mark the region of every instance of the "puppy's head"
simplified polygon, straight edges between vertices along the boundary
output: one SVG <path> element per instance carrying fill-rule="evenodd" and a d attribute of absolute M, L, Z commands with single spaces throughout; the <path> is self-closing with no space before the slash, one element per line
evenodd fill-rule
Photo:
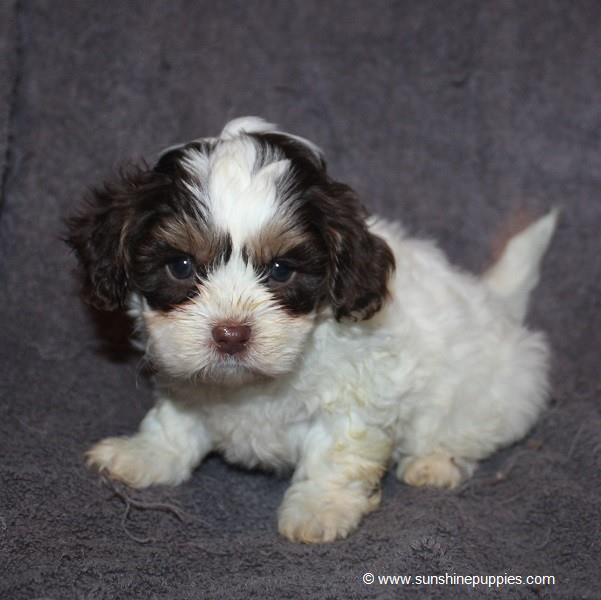
<path fill-rule="evenodd" d="M 141 167 L 122 174 L 118 180 L 93 191 L 86 212 L 69 220 L 69 243 L 75 250 L 84 271 L 84 293 L 90 303 L 101 309 L 134 308 L 147 337 L 147 355 L 158 368 L 173 377 L 239 384 L 258 376 L 274 377 L 292 370 L 318 313 L 330 309 L 333 318 L 367 319 L 379 310 L 385 297 L 387 278 L 395 263 L 387 244 L 367 230 L 364 210 L 350 188 L 329 178 L 320 149 L 305 139 L 277 131 L 274 126 L 254 117 L 228 122 L 220 137 L 203 139 L 165 150 L 153 169 Z"/>

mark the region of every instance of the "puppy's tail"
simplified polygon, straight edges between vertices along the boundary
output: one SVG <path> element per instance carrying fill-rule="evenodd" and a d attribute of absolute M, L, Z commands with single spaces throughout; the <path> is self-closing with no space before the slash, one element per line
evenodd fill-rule
<path fill-rule="evenodd" d="M 559 211 L 553 208 L 548 214 L 531 224 L 522 231 L 510 238 L 506 244 L 499 259 L 484 274 L 482 278 L 491 290 L 504 301 L 509 313 L 521 323 L 526 314 L 530 294 L 539 281 L 541 261 L 548 247 L 555 229 Z"/>

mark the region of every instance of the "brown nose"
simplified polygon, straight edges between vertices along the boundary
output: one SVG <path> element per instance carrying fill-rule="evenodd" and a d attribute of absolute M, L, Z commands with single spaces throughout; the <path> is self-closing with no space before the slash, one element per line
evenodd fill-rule
<path fill-rule="evenodd" d="M 244 325 L 215 325 L 212 330 L 212 336 L 218 347 L 221 351 L 231 355 L 235 354 L 244 350 L 246 343 L 250 339 L 251 330 L 250 326 Z"/>

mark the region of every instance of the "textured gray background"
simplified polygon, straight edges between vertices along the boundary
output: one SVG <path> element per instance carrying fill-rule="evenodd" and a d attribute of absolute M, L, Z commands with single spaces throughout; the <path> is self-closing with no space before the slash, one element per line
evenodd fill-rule
<path fill-rule="evenodd" d="M 601 558 L 600 272 L 601 240 L 601 5 L 598 1 L 394 2 L 373 1 L 69 2 L 1 0 L 0 9 L 0 161 L 3 191 L 0 225 L 0 598 L 302 598 L 415 597 L 600 598 L 598 575 Z M 354 186 L 371 209 L 403 220 L 416 233 L 435 237 L 458 264 L 479 270 L 490 257 L 491 238 L 508 217 L 521 210 L 536 216 L 555 204 L 565 209 L 531 308 L 530 323 L 547 331 L 555 348 L 553 404 L 528 439 L 486 461 L 469 484 L 453 493 L 412 489 L 386 477 L 382 505 L 349 540 L 316 547 L 294 545 L 276 536 L 275 513 L 287 482 L 267 475 L 236 470 L 213 457 L 182 487 L 136 493 L 108 488 L 82 466 L 82 451 L 104 435 L 131 432 L 151 403 L 149 385 L 137 371 L 137 357 L 128 353 L 118 321 L 93 314 L 80 303 L 73 275 L 74 260 L 60 240 L 63 218 L 77 206 L 86 187 L 112 172 L 122 160 L 152 156 L 167 144 L 218 132 L 226 119 L 245 114 L 259 114 L 321 144 L 334 174 Z M 379 574 L 551 574 L 559 580 L 555 588 L 516 588 L 498 593 L 449 587 L 400 589 L 360 583 L 366 570 Z"/>

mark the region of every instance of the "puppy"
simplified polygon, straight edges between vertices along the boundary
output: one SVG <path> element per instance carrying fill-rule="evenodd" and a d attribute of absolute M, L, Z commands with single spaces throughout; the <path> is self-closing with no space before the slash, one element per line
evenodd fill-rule
<path fill-rule="evenodd" d="M 126 308 L 136 321 L 146 357 L 156 369 L 156 403 L 133 436 L 103 439 L 87 453 L 87 464 L 133 487 L 183 483 L 209 452 L 219 452 L 231 463 L 280 471 L 295 471 L 278 513 L 279 532 L 292 541 L 327 542 L 346 537 L 380 501 L 379 482 L 391 461 L 399 478 L 410 485 L 452 488 L 471 475 L 478 461 L 524 436 L 544 407 L 547 395 L 549 350 L 543 335 L 523 327 L 528 298 L 539 277 L 539 265 L 556 225 L 553 211 L 510 240 L 497 263 L 479 279 L 452 267 L 433 243 L 407 237 L 400 225 L 368 216 L 351 188 L 329 177 L 321 150 L 308 140 L 283 132 L 261 119 L 250 117 L 229 121 L 218 138 L 204 138 L 164 150 L 154 168 L 138 167 L 94 192 L 84 213 L 69 220 L 69 242 L 83 267 L 85 297 L 96 307 L 109 310 Z"/>

